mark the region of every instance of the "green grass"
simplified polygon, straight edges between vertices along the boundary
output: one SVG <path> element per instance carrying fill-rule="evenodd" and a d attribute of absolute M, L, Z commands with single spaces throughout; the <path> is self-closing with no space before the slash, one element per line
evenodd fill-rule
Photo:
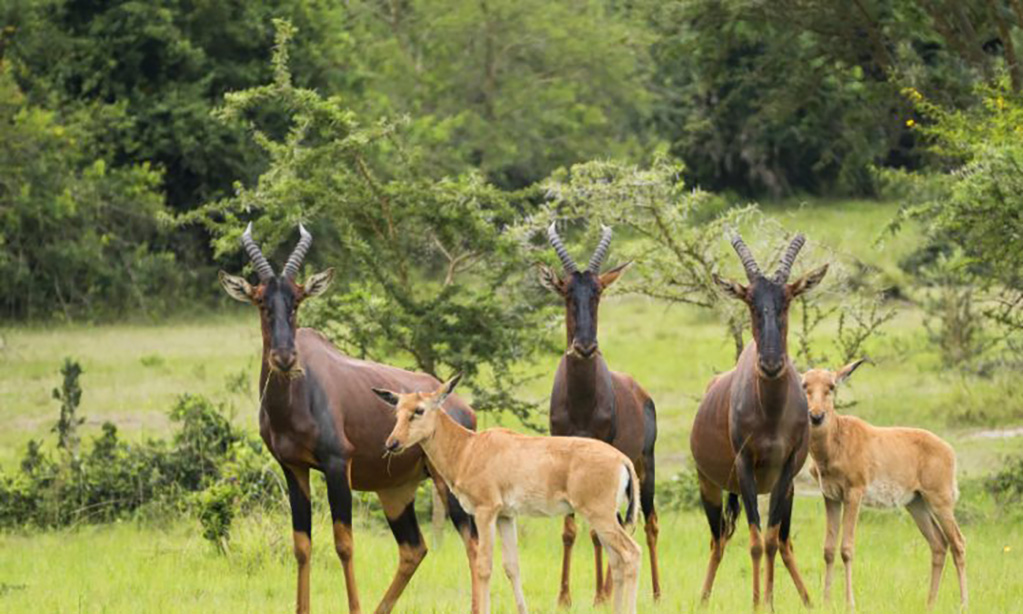
<path fill-rule="evenodd" d="M 250 518 L 241 521 L 229 556 L 217 555 L 198 535 L 197 527 L 185 521 L 162 527 L 123 524 L 25 536 L 0 536 L 0 612 L 129 612 L 283 612 L 293 608 L 294 572 L 286 517 Z M 859 528 L 855 573 L 859 611 L 924 613 L 931 554 L 907 513 L 865 513 Z M 972 612 L 1014 612 L 1023 600 L 1023 527 L 1018 523 L 1001 522 L 965 526 Z M 696 611 L 706 563 L 708 538 L 705 520 L 694 511 L 663 516 L 660 546 L 663 598 L 659 605 L 652 604 L 647 563 L 642 572 L 639 611 L 671 613 Z M 454 532 L 447 528 L 441 548 L 433 547 L 398 605 L 397 612 L 455 612 L 468 610 L 468 579 L 464 552 Z M 554 612 L 560 569 L 560 519 L 533 519 L 520 522 L 520 555 L 527 601 L 534 612 Z M 363 609 L 370 612 L 384 592 L 396 565 L 397 552 L 383 523 L 361 520 L 357 526 L 355 563 Z M 345 613 L 343 574 L 330 542 L 329 518 L 320 515 L 314 528 L 312 599 L 314 612 Z M 821 603 L 823 506 L 817 497 L 798 499 L 794 521 L 797 558 L 815 604 Z M 751 595 L 749 558 L 745 548 L 745 532 L 739 528 L 722 564 L 708 613 L 748 611 Z M 591 612 L 593 575 L 592 552 L 588 539 L 579 539 L 574 554 L 572 613 Z M 778 560 L 777 611 L 804 612 L 785 570 Z M 957 612 L 958 593 L 952 561 L 949 557 L 936 612 Z M 493 581 L 495 612 L 514 612 L 514 604 L 497 557 Z M 841 612 L 842 570 L 837 566 L 836 604 L 815 611 Z"/>
<path fill-rule="evenodd" d="M 49 392 L 61 381 L 58 369 L 65 355 L 81 360 L 86 442 L 109 419 L 130 437 L 166 436 L 169 426 L 165 413 L 180 392 L 202 393 L 232 408 L 234 423 L 255 431 L 260 337 L 255 311 L 240 307 L 204 322 L 133 325 L 8 328 L 0 332 L 0 467 L 13 470 L 29 438 L 53 439 L 49 432 L 59 409 Z M 239 519 L 230 556 L 218 556 L 201 540 L 195 521 L 129 523 L 56 532 L 0 534 L 0 612 L 224 612 L 283 611 L 292 607 L 294 577 L 288 519 L 282 515 Z M 865 350 L 877 364 L 859 370 L 839 399 L 855 404 L 846 410 L 879 425 L 912 425 L 933 429 L 957 447 L 962 478 L 986 475 L 1004 454 L 1021 452 L 1023 439 L 978 438 L 981 428 L 1023 425 L 1023 400 L 1013 373 L 985 379 L 943 369 L 922 325 L 922 314 L 908 303 Z M 637 297 L 609 296 L 601 306 L 601 348 L 613 368 L 634 374 L 658 403 L 658 473 L 665 479 L 688 462 L 688 432 L 699 400 L 711 376 L 733 365 L 733 346 L 713 314 L 692 308 L 672 307 Z M 866 513 L 859 534 L 857 573 L 860 611 L 923 612 L 930 554 L 907 514 Z M 913 233 L 905 233 L 875 249 L 874 241 L 896 206 L 869 201 L 766 208 L 769 214 L 877 267 L 899 282 L 898 259 L 913 248 Z M 1023 527 L 986 512 L 965 526 L 974 612 L 1007 612 L 1023 601 Z M 694 609 L 704 571 L 708 538 L 705 520 L 695 512 L 663 514 L 661 551 L 666 599 L 654 608 L 647 589 L 641 592 L 640 612 L 674 612 Z M 457 538 L 449 531 L 443 545 L 428 556 L 400 605 L 399 611 L 463 611 L 468 604 L 464 561 Z M 521 548 L 527 596 L 535 612 L 553 611 L 560 556 L 560 520 L 531 520 L 523 522 Z M 380 520 L 361 519 L 357 538 L 357 570 L 365 610 L 375 606 L 394 570 L 396 555 L 392 539 Z M 821 598 L 823 511 L 818 497 L 801 497 L 794 522 L 799 557 L 815 600 Z M 315 532 L 314 606 L 317 612 L 343 612 L 343 577 L 330 545 L 328 520 L 321 514 Z M 750 600 L 749 562 L 742 529 L 726 555 L 709 612 L 745 611 Z M 582 538 L 575 552 L 576 613 L 590 611 L 593 554 Z M 551 354 L 524 369 L 539 377 L 521 391 L 523 397 L 545 403 L 557 356 Z M 779 571 L 778 611 L 801 611 L 789 579 Z M 510 592 L 498 566 L 494 581 L 497 611 L 512 611 Z M 957 601 L 954 574 L 947 571 L 938 611 L 952 611 Z M 815 347 L 829 347 L 832 324 L 814 338 Z M 485 414 L 480 426 L 494 426 L 501 418 Z"/>

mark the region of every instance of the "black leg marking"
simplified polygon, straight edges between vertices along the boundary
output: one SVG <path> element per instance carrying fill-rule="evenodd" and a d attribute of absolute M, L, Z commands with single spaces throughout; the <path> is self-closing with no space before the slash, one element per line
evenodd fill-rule
<path fill-rule="evenodd" d="M 396 541 L 400 545 L 405 545 L 417 548 L 422 544 L 422 536 L 415 513 L 414 505 L 414 501 L 409 503 L 398 517 L 394 519 L 387 518 L 388 524 Z"/>
<path fill-rule="evenodd" d="M 722 507 L 709 501 L 701 495 L 701 502 L 706 515 L 713 539 L 716 540 L 720 539 L 723 530 L 722 513 Z"/>
<path fill-rule="evenodd" d="M 473 517 L 464 510 L 453 493 L 449 489 L 447 495 L 448 507 L 448 511 L 453 524 L 459 533 L 468 525 L 470 537 L 474 539 L 478 539 L 478 531 Z"/>
<path fill-rule="evenodd" d="M 761 525 L 757 497 L 757 489 L 756 480 L 751 461 L 744 457 L 740 456 L 737 460 L 738 475 L 742 501 L 747 517 L 748 524 L 756 526 L 758 530 L 761 529 Z"/>
<path fill-rule="evenodd" d="M 293 531 L 303 533 L 311 537 L 311 502 L 300 486 L 298 481 L 287 467 L 282 464 L 281 466 L 287 483 L 292 519 Z"/>
<path fill-rule="evenodd" d="M 784 465 L 772 492 L 770 504 L 768 526 L 775 526 L 782 522 L 786 504 L 791 512 L 791 495 L 792 487 L 794 458 L 791 455 Z"/>
<path fill-rule="evenodd" d="M 640 485 L 640 503 L 644 518 L 648 518 L 654 510 L 655 478 L 655 461 L 651 450 L 651 455 L 644 455 L 644 474 L 642 482 Z"/>
<path fill-rule="evenodd" d="M 322 464 L 327 484 L 327 491 L 332 520 L 350 527 L 352 523 L 352 506 L 353 500 L 347 474 L 347 463 L 343 459 L 333 458 Z"/>

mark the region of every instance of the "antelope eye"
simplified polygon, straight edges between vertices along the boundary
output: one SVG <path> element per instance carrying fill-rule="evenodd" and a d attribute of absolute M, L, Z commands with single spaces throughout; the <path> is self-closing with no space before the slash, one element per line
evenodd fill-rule
<path fill-rule="evenodd" d="M 418 407 L 414 410 L 413 414 L 416 416 L 422 416 L 424 413 L 424 409 L 420 407 Z"/>
<path fill-rule="evenodd" d="M 833 392 L 835 390 L 835 386 L 834 384 L 830 384 L 829 387 L 829 392 Z"/>

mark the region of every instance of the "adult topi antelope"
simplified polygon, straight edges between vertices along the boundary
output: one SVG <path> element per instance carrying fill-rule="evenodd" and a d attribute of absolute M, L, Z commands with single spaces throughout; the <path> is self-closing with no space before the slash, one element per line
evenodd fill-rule
<path fill-rule="evenodd" d="M 379 410 L 379 402 L 369 389 L 374 386 L 384 386 L 401 391 L 436 386 L 439 382 L 431 376 L 343 356 L 323 335 L 309 328 L 296 329 L 296 311 L 305 300 L 323 293 L 333 277 L 333 269 L 308 277 L 302 285 L 294 281 L 313 237 L 300 226 L 301 239 L 278 276 L 251 237 L 251 223 L 242 236 L 242 243 L 259 276 L 259 284 L 252 286 L 243 278 L 220 272 L 220 282 L 231 297 L 259 307 L 263 341 L 259 419 L 261 436 L 272 455 L 281 464 L 287 483 L 292 516 L 294 551 L 298 567 L 296 610 L 300 614 L 308 614 L 310 605 L 311 509 L 309 479 L 310 468 L 325 473 L 335 546 L 343 566 L 350 613 L 361 612 L 353 565 L 352 490 L 376 491 L 399 549 L 399 567 L 376 612 L 389 613 L 427 552 L 415 517 L 414 498 L 418 484 L 426 477 L 430 467 L 418 447 L 398 460 L 383 459 L 384 444 L 395 423 L 393 416 Z M 448 492 L 443 482 L 432 473 L 436 487 L 445 493 L 450 515 L 465 543 L 472 570 L 475 548 L 473 522 Z M 475 415 L 465 403 L 452 396 L 444 409 L 465 428 L 475 428 Z"/>
<path fill-rule="evenodd" d="M 730 240 L 744 267 L 750 285 L 713 277 L 725 293 L 744 302 L 750 310 L 753 338 L 741 354 L 734 369 L 720 375 L 711 382 L 695 417 L 690 443 L 698 474 L 701 498 L 712 536 L 710 558 L 702 593 L 703 601 L 708 601 L 725 545 L 735 528 L 740 496 L 747 515 L 753 573 L 753 605 L 760 605 L 760 560 L 767 549 L 765 602 L 773 602 L 774 558 L 778 550 L 805 606 L 811 601 L 797 567 L 791 543 L 790 527 L 793 503 L 793 479 L 806 461 L 809 441 L 807 403 L 800 385 L 800 378 L 787 353 L 788 304 L 796 297 L 816 286 L 827 272 L 827 264 L 792 283 L 787 283 L 791 268 L 806 238 L 798 234 L 789 246 L 775 275 L 764 277 L 744 241 L 735 233 Z M 771 493 L 766 539 L 762 534 L 757 494 Z M 727 504 L 723 506 L 722 491 L 729 491 Z"/>
<path fill-rule="evenodd" d="M 603 227 L 600 241 L 585 270 L 580 270 L 565 248 L 552 223 L 548 229 L 548 239 L 562 263 L 565 274 L 563 278 L 547 266 L 540 266 L 541 283 L 562 297 L 566 306 L 567 349 L 557 368 L 550 400 L 550 430 L 552 435 L 589 437 L 611 444 L 632 460 L 640 479 L 640 499 L 649 554 L 654 599 L 660 598 L 660 590 L 657 551 L 658 521 L 654 505 L 655 465 L 654 451 L 657 433 L 655 405 L 643 388 L 627 374 L 611 371 L 598 348 L 597 335 L 597 313 L 602 292 L 616 280 L 630 263 L 622 264 L 601 274 L 600 269 L 609 249 L 612 233 L 611 228 Z M 574 516 L 567 515 L 564 522 L 562 575 L 559 604 L 571 604 L 570 587 L 571 552 L 576 536 Z M 603 581 L 600 543 L 595 533 L 591 532 L 595 555 L 596 583 L 595 603 L 605 600 L 612 583 Z"/>
<path fill-rule="evenodd" d="M 480 532 L 477 559 L 478 600 L 482 614 L 490 613 L 489 587 L 496 528 L 501 533 L 503 566 L 512 586 L 519 614 L 527 613 L 518 564 L 515 517 L 519 515 L 544 516 L 577 512 L 585 517 L 610 555 L 615 614 L 635 613 L 641 550 L 624 528 L 635 525 L 638 505 L 638 480 L 632 462 L 618 450 L 602 442 L 587 438 L 526 436 L 502 428 L 475 433 L 437 409 L 451 393 L 461 376 L 456 376 L 435 391 L 403 394 L 381 389 L 373 389 L 382 400 L 396 409 L 397 421 L 386 445 L 389 452 L 398 453 L 418 444 L 466 510 L 473 514 Z M 618 511 L 624 505 L 627 509 L 623 522 L 619 520 Z"/>
<path fill-rule="evenodd" d="M 860 504 L 882 507 L 906 506 L 932 551 L 932 569 L 928 605 L 932 607 L 937 596 L 947 551 L 951 549 L 958 575 L 961 605 L 965 608 L 968 598 L 965 565 L 965 541 L 954 516 L 954 509 L 958 494 L 955 453 L 950 445 L 932 433 L 916 428 L 875 427 L 856 417 L 840 415 L 834 410 L 835 387 L 845 381 L 864 361 L 858 360 L 836 371 L 817 369 L 807 371 L 802 379 L 808 401 L 811 426 L 810 435 L 811 473 L 820 485 L 826 505 L 827 525 L 824 549 L 825 565 L 825 600 L 830 598 L 836 545 L 840 523 L 842 527 L 841 555 L 845 569 L 847 606 L 853 607 L 852 563 L 855 549 L 855 533 Z"/>

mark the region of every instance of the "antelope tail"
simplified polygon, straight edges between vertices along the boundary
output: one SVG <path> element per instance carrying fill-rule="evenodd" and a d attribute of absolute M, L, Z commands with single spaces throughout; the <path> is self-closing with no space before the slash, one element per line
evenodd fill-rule
<path fill-rule="evenodd" d="M 628 503 L 624 520 L 619 515 L 619 521 L 623 527 L 631 533 L 635 528 L 638 522 L 639 504 L 639 498 L 638 477 L 631 461 L 626 461 L 623 465 L 627 472 L 628 477 L 628 481 L 625 488 L 625 493 Z"/>

